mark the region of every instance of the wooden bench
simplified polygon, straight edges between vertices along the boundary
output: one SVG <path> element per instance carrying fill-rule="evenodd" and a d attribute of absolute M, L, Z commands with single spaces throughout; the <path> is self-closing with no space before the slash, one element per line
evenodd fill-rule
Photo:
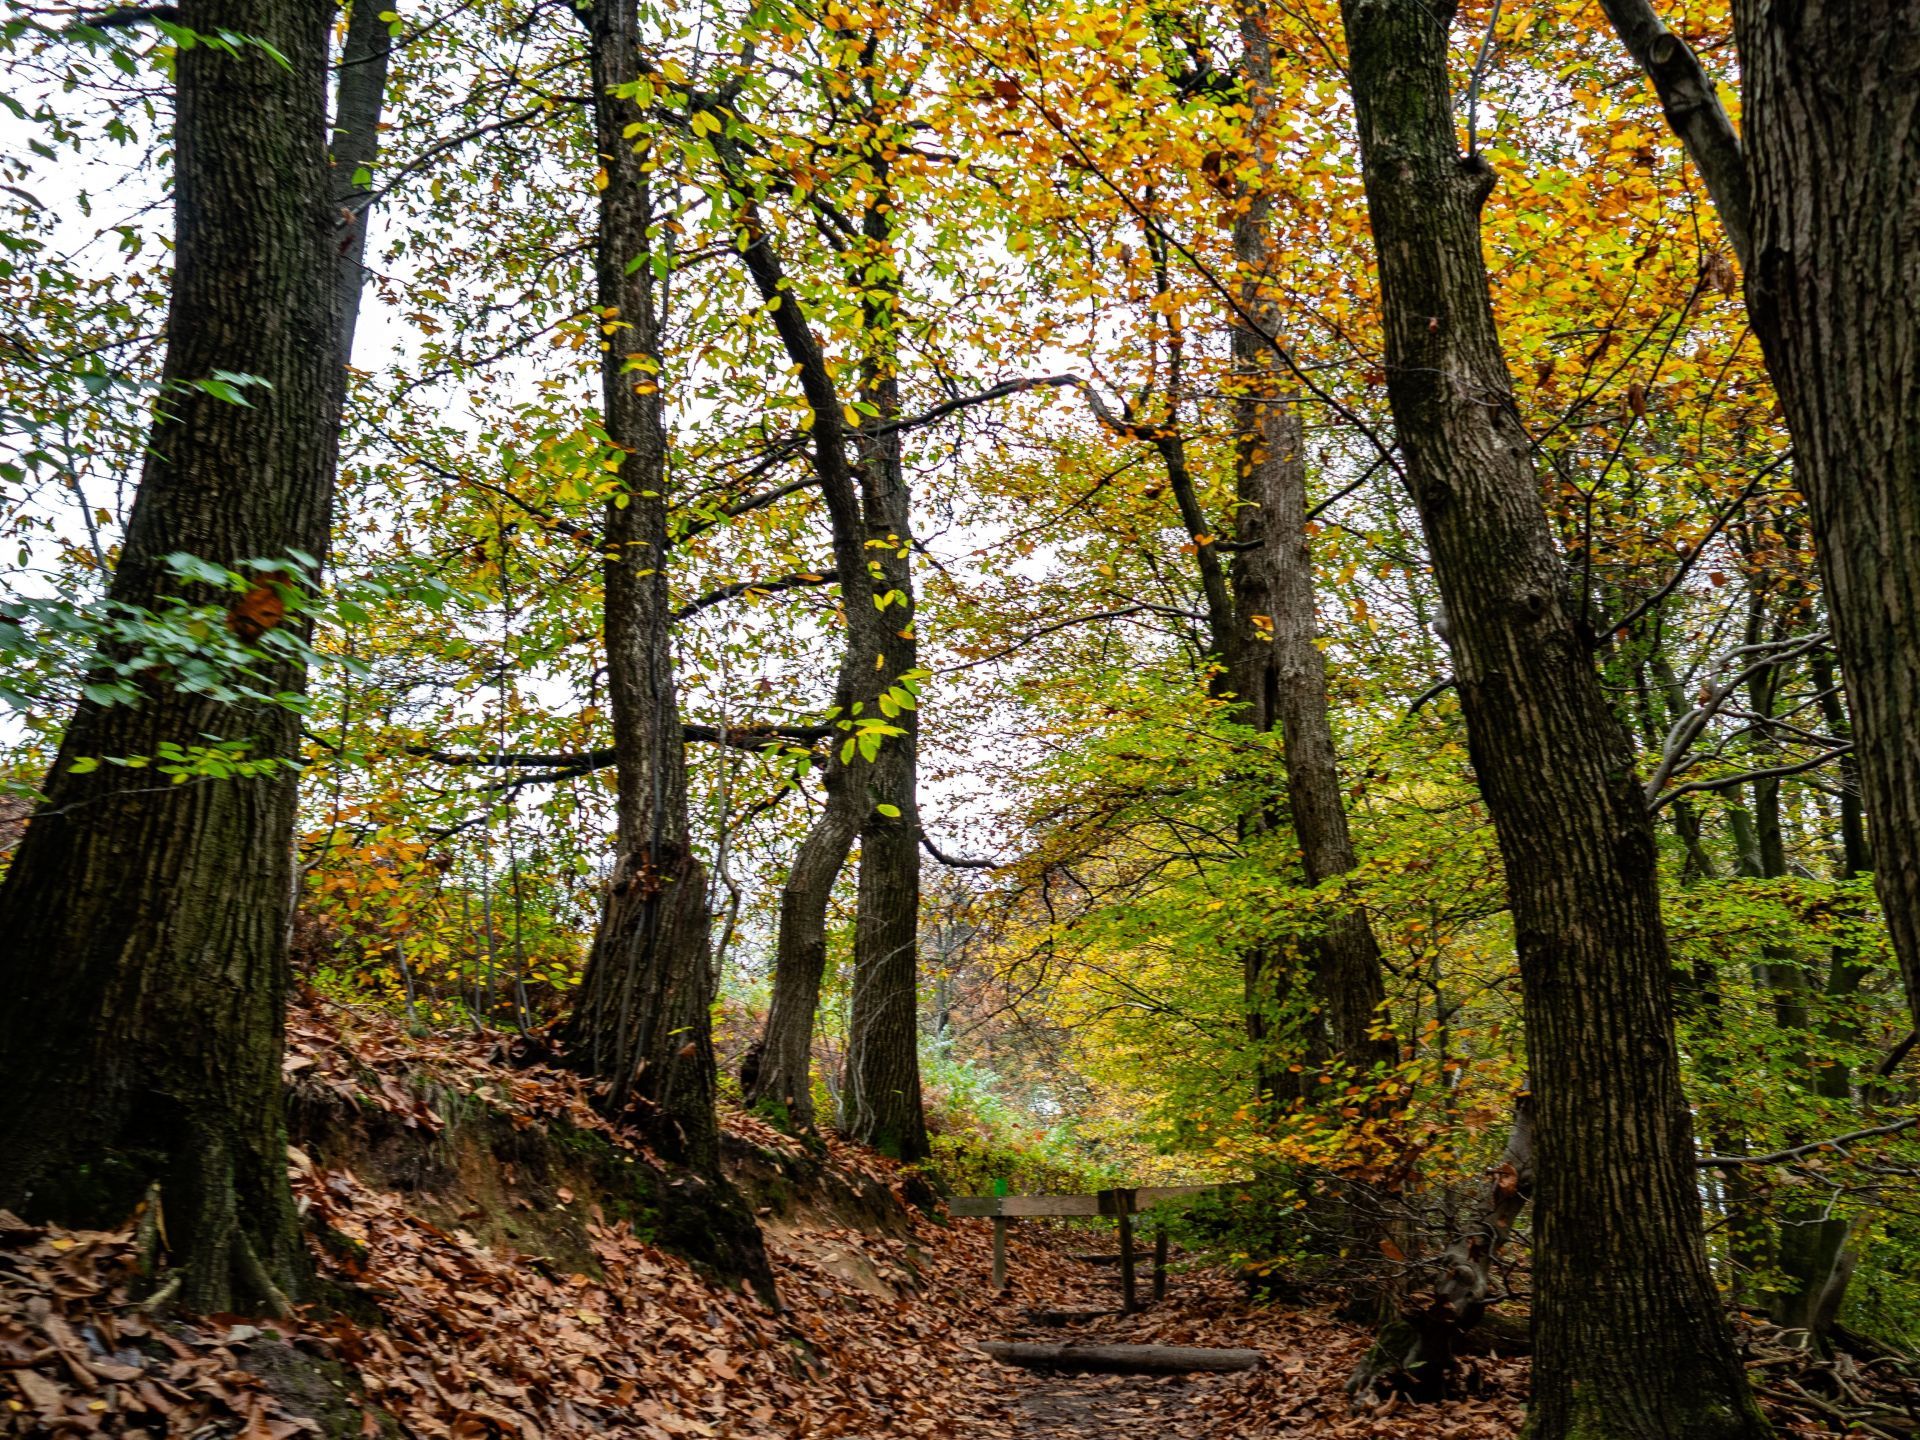
<path fill-rule="evenodd" d="M 1133 1216 L 1156 1206 L 1237 1187 L 1233 1185 L 1185 1185 L 1104 1189 L 1092 1195 L 1013 1195 L 956 1197 L 949 1201 L 949 1213 L 958 1218 L 993 1218 L 994 1226 L 992 1285 L 996 1294 L 1006 1287 L 1005 1249 L 1008 1224 L 1012 1219 L 1070 1217 L 1113 1217 L 1117 1223 L 1123 1312 L 1132 1313 L 1138 1309 L 1133 1224 Z M 1153 1254 L 1152 1300 L 1165 1298 L 1167 1247 L 1166 1226 L 1157 1226 Z"/>

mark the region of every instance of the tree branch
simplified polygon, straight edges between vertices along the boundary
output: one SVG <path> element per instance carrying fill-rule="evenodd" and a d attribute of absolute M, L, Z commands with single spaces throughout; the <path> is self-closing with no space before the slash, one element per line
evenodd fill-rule
<path fill-rule="evenodd" d="M 1787 777 L 1817 768 L 1852 752 L 1853 746 L 1847 743 L 1800 762 L 1753 770 L 1711 780 L 1689 782 L 1664 793 L 1652 802 L 1650 809 L 1655 812 L 1672 801 L 1688 794 L 1715 791 L 1731 788 L 1760 779 Z"/>
<path fill-rule="evenodd" d="M 1653 84 L 1669 124 L 1698 169 L 1743 269 L 1749 268 L 1751 256 L 1751 192 L 1741 142 L 1719 100 L 1715 85 L 1690 47 L 1664 24 L 1649 0 L 1602 0 L 1602 7 L 1625 46 Z"/>
<path fill-rule="evenodd" d="M 674 611 L 672 618 L 676 621 L 687 619 L 703 610 L 743 595 L 767 595 L 797 589 L 837 583 L 839 577 L 836 570 L 828 569 L 820 572 L 802 572 L 772 580 L 751 580 L 732 582 L 684 604 Z"/>
<path fill-rule="evenodd" d="M 1741 1156 L 1709 1155 L 1696 1158 L 1695 1165 L 1701 1168 L 1725 1168 L 1738 1166 L 1775 1164 L 1822 1151 L 1841 1149 L 1848 1144 L 1863 1139 L 1892 1134 L 1920 1125 L 1920 1116 L 1914 1116 L 1886 1125 L 1868 1128 L 1758 1156 Z"/>
<path fill-rule="evenodd" d="M 1003 862 L 976 858 L 949 856 L 940 850 L 933 842 L 923 828 L 920 833 L 920 841 L 923 848 L 938 862 L 952 868 L 991 869 L 1002 868 Z"/>

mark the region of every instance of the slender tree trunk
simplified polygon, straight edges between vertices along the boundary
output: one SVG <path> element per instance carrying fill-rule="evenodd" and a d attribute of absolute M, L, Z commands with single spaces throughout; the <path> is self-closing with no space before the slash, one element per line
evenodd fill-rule
<path fill-rule="evenodd" d="M 660 1154 L 710 1178 L 718 1172 L 716 1073 L 709 1012 L 716 987 L 710 951 L 711 915 L 704 869 L 690 846 L 684 746 L 676 693 L 668 584 L 667 443 L 663 420 L 660 324 L 649 237 L 655 209 L 642 147 L 646 114 L 626 90 L 641 78 L 635 0 L 600 0 L 581 16 L 588 27 L 597 147 L 608 183 L 601 192 L 596 267 L 599 303 L 611 344 L 602 361 L 605 427 L 620 455 L 619 490 L 605 509 L 604 623 L 617 776 L 617 857 L 569 1030 L 578 1061 L 607 1085 L 606 1103 L 614 1114 L 629 1110 Z"/>
<path fill-rule="evenodd" d="M 1451 9 L 1413 0 L 1345 0 L 1342 6 L 1384 310 L 1388 390 L 1401 450 L 1450 619 L 1455 681 L 1467 722 L 1471 757 L 1501 844 L 1521 972 L 1537 1111 L 1533 1440 L 1607 1436 L 1758 1440 L 1771 1432 L 1754 1404 L 1705 1260 L 1689 1111 L 1681 1092 L 1668 989 L 1671 961 L 1659 914 L 1655 843 L 1624 733 L 1601 691 L 1544 509 L 1492 314 L 1478 220 L 1493 177 L 1482 159 L 1458 153 L 1447 61 Z"/>
<path fill-rule="evenodd" d="M 811 1131 L 816 1123 L 812 1094 L 812 1040 L 826 960 L 826 920 L 832 892 L 858 832 L 859 816 L 847 788 L 846 768 L 830 758 L 825 805 L 797 849 L 781 893 L 771 1002 L 763 1034 L 758 1043 L 755 1074 L 743 1087 L 748 1104 L 777 1106 L 788 1129 Z"/>
<path fill-rule="evenodd" d="M 910 562 L 910 506 L 897 435 L 865 439 L 849 431 L 836 378 L 791 289 L 745 185 L 741 185 L 745 267 L 771 312 L 782 346 L 796 367 L 812 419 L 812 463 L 830 523 L 847 633 L 835 696 L 837 732 L 827 764 L 827 805 L 796 854 L 781 900 L 774 994 L 748 1098 L 784 1103 L 796 1128 L 812 1125 L 809 1063 L 826 946 L 825 922 L 832 891 L 856 837 L 862 838 L 848 1067 L 841 1110 L 851 1134 L 908 1159 L 926 1154 L 917 1062 L 917 953 L 911 929 L 900 945 L 902 916 L 918 926 L 918 826 L 913 713 L 892 717 L 908 734 L 887 738 L 876 761 L 847 746 L 861 717 L 872 718 L 882 694 L 916 663 Z M 879 167 L 863 222 L 866 244 L 849 279 L 863 294 L 869 345 L 865 399 L 890 417 L 898 408 L 890 338 L 896 281 L 884 167 Z M 913 820 L 904 854 L 896 821 Z M 869 263 L 878 256 L 887 263 L 868 283 Z M 899 1018 L 904 1009 L 908 1047 L 900 1049 Z M 736 181 L 745 168 L 727 154 Z M 896 818 L 878 813 L 880 803 L 894 807 Z M 870 93 L 869 114 L 880 121 Z M 857 468 L 850 452 L 862 446 Z"/>
<path fill-rule="evenodd" d="M 367 276 L 365 258 L 374 194 L 371 172 L 379 153 L 379 134 L 391 57 L 391 38 L 387 21 L 381 18 L 382 5 L 369 0 L 351 5 L 336 91 L 331 141 L 332 197 L 336 212 L 336 328 L 341 366 L 349 365 Z"/>
<path fill-rule="evenodd" d="M 1257 180 L 1232 228 L 1242 308 L 1232 335 L 1232 354 L 1244 388 L 1237 405 L 1238 491 L 1242 515 L 1257 528 L 1260 548 L 1235 567 L 1236 641 L 1249 656 L 1231 668 L 1249 719 L 1260 729 L 1280 728 L 1286 767 L 1288 815 L 1300 848 L 1307 885 L 1315 886 L 1350 872 L 1357 864 L 1343 803 L 1316 612 L 1312 551 L 1307 531 L 1307 471 L 1304 428 L 1294 387 L 1277 382 L 1279 323 L 1266 289 L 1271 266 L 1266 236 L 1273 204 L 1265 184 Z M 1384 979 L 1378 944 L 1363 910 L 1343 908 L 1334 912 L 1312 946 L 1311 990 L 1322 1014 L 1333 1054 L 1360 1071 L 1395 1058 L 1392 1040 L 1374 1031 L 1383 1019 Z M 1240 5 L 1241 69 L 1254 111 L 1260 176 L 1271 175 L 1272 61 L 1266 10 L 1256 3 Z M 1253 633 L 1255 614 L 1270 617 L 1270 641 Z M 1256 984 L 1271 990 L 1272 977 Z M 1262 949 L 1248 965 L 1257 969 Z"/>
<path fill-rule="evenodd" d="M 1850 1229 L 1847 1220 L 1826 1215 L 1816 1202 L 1784 1217 L 1779 1236 L 1777 1264 L 1787 1282 L 1768 1300 L 1772 1320 L 1783 1327 L 1806 1330 L 1818 1344 L 1835 1320 L 1854 1267 L 1846 1255 Z M 1825 991 L 1830 1013 L 1823 1030 L 1827 1039 L 1842 1043 L 1857 1041 L 1858 1035 L 1845 1013 L 1845 1005 L 1868 971 L 1850 946 L 1838 945 L 1831 950 Z M 1849 756 L 1841 762 L 1840 841 L 1838 852 L 1840 878 L 1849 879 L 1870 869 L 1857 789 L 1857 776 Z M 1829 736 L 1849 738 L 1851 728 L 1829 656 L 1816 654 L 1810 668 Z M 1853 1093 L 1850 1067 L 1832 1062 L 1815 1070 L 1810 1081 L 1816 1095 L 1842 1101 Z"/>
<path fill-rule="evenodd" d="M 78 705 L 46 784 L 46 801 L 17 850 L 0 894 L 0 1073 L 9 1101 L 0 1120 L 0 1207 L 86 1224 L 118 1224 L 155 1185 L 172 1274 L 162 1289 L 196 1311 L 281 1309 L 306 1272 L 286 1176 L 281 1077 L 298 747 L 298 718 L 287 709 L 225 704 L 155 685 L 137 706 Z M 125 604 L 152 607 L 181 591 L 164 558 L 181 551 L 221 564 L 327 549 L 339 399 L 325 134 L 328 6 L 305 0 L 183 0 L 181 23 L 201 33 L 230 31 L 264 43 L 183 49 L 176 58 L 175 259 L 162 399 L 110 596 Z M 81 776 L 71 768 L 84 757 L 156 756 L 166 744 L 192 749 L 214 735 L 275 767 L 259 777 L 166 783 L 151 770 L 104 766 Z M 222 370 L 265 380 L 239 405 L 191 386 Z M 282 664 L 275 684 L 302 687 L 298 667 Z"/>

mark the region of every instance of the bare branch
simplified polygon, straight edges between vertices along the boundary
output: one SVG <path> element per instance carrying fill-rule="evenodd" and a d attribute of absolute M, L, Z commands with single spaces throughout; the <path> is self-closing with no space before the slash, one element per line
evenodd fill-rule
<path fill-rule="evenodd" d="M 1882 1126 L 1868 1128 L 1758 1156 L 1712 1155 L 1698 1157 L 1694 1163 L 1701 1168 L 1727 1168 L 1748 1165 L 1776 1164 L 1823 1151 L 1838 1150 L 1855 1141 L 1896 1133 L 1920 1125 L 1920 1116 L 1913 1116 Z"/>
<path fill-rule="evenodd" d="M 1666 792 L 1652 802 L 1650 809 L 1656 812 L 1670 802 L 1688 794 L 1725 790 L 1760 779 L 1787 777 L 1820 767 L 1851 753 L 1854 747 L 1849 743 L 1798 762 L 1752 770 L 1714 779 L 1690 782 Z"/>
<path fill-rule="evenodd" d="M 938 862 L 951 868 L 993 869 L 1002 868 L 1004 862 L 975 858 L 950 856 L 940 850 L 922 828 L 920 835 L 920 841 L 923 848 Z"/>
<path fill-rule="evenodd" d="M 703 610 L 743 595 L 767 595 L 797 589 L 838 583 L 837 570 L 828 569 L 817 572 L 802 572 L 771 580 L 749 580 L 732 582 L 684 604 L 675 610 L 672 618 L 677 621 L 687 619 Z"/>
<path fill-rule="evenodd" d="M 1744 271 L 1751 263 L 1751 192 L 1741 142 L 1719 100 L 1715 85 L 1692 50 L 1662 22 L 1649 0 L 1602 0 L 1602 7 L 1629 52 L 1654 85 L 1669 124 L 1698 168 Z"/>

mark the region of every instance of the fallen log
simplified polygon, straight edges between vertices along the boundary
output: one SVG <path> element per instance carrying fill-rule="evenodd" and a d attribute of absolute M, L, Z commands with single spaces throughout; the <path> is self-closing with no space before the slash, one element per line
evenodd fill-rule
<path fill-rule="evenodd" d="M 1118 1253 L 1074 1253 L 1067 1257 L 1076 1262 L 1099 1266 L 1119 1265 L 1124 1257 Z M 1141 1249 L 1133 1252 L 1136 1262 L 1154 1260 L 1154 1251 Z"/>
<path fill-rule="evenodd" d="M 1262 1358 L 1259 1350 L 1148 1345 L 1057 1345 L 1022 1342 L 979 1342 L 977 1348 L 1002 1363 L 1031 1369 L 1133 1374 L 1172 1374 L 1198 1371 L 1221 1372 L 1250 1370 L 1259 1366 Z"/>

